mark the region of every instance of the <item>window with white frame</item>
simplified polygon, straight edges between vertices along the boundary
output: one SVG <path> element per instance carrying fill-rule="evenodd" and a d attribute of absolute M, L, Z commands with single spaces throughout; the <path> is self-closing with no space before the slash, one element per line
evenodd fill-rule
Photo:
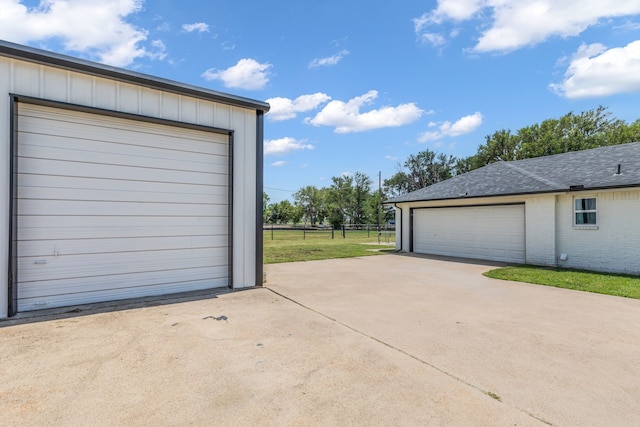
<path fill-rule="evenodd" d="M 596 225 L 597 223 L 596 198 L 574 198 L 574 225 L 578 226 L 583 225 Z"/>

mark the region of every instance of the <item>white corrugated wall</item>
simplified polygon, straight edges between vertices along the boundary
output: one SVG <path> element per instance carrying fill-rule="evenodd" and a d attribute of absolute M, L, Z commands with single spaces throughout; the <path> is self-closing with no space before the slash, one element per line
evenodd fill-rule
<path fill-rule="evenodd" d="M 0 171 L 3 179 L 0 188 L 0 200 L 5 201 L 0 209 L 0 252 L 0 259 L 8 260 L 9 205 L 9 183 L 10 141 L 9 129 L 10 121 L 10 106 L 8 94 L 15 94 L 152 117 L 226 129 L 234 131 L 234 173 L 233 190 L 234 194 L 233 219 L 234 248 L 233 286 L 237 288 L 255 285 L 256 274 L 255 270 L 256 236 L 255 224 L 256 198 L 256 113 L 254 109 L 237 107 L 109 79 L 22 60 L 0 56 L 0 93 L 4 94 L 4 101 L 0 103 Z M 7 293 L 7 263 L 3 261 L 0 265 L 0 317 L 6 317 L 8 304 Z"/>

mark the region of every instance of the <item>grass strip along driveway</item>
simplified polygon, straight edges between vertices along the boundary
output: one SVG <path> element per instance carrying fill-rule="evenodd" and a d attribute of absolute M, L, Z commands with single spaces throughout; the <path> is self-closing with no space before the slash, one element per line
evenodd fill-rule
<path fill-rule="evenodd" d="M 495 269 L 484 273 L 485 276 L 492 278 L 537 284 L 617 296 L 631 298 L 640 299 L 640 276 L 632 276 L 607 273 L 598 273 L 567 269 L 551 268 L 526 265 L 522 266 L 512 266 Z"/>
<path fill-rule="evenodd" d="M 381 238 L 382 245 L 378 245 L 377 232 L 357 231 L 348 231 L 345 238 L 336 230 L 333 240 L 330 232 L 307 232 L 299 231 L 278 231 L 272 235 L 270 231 L 264 231 L 264 263 L 267 264 L 315 260 L 339 258 L 345 258 L 377 255 L 392 252 L 396 247 L 385 243 L 386 238 Z"/>

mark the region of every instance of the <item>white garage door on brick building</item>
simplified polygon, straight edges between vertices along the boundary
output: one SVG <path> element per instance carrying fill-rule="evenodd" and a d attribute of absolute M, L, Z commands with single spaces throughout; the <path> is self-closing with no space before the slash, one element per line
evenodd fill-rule
<path fill-rule="evenodd" d="M 520 263 L 525 263 L 525 231 L 524 204 L 512 205 L 457 207 L 427 208 L 413 209 L 413 251 L 417 253 L 431 254 L 509 262 Z"/>

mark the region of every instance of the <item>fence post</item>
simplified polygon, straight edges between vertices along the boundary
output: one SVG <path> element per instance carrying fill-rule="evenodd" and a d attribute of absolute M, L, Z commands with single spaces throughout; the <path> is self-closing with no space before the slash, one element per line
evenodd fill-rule
<path fill-rule="evenodd" d="M 331 238 L 334 239 L 334 228 L 332 224 L 331 227 Z"/>
<path fill-rule="evenodd" d="M 303 240 L 306 240 L 306 222 L 303 226 Z"/>
<path fill-rule="evenodd" d="M 271 240 L 274 240 L 274 225 L 272 222 L 271 233 Z"/>
<path fill-rule="evenodd" d="M 370 227 L 368 223 L 367 225 L 367 231 L 368 235 L 367 233 L 368 239 L 370 236 Z"/>
<path fill-rule="evenodd" d="M 342 223 L 342 237 L 345 238 L 346 238 L 345 227 L 344 223 L 343 225 Z"/>

